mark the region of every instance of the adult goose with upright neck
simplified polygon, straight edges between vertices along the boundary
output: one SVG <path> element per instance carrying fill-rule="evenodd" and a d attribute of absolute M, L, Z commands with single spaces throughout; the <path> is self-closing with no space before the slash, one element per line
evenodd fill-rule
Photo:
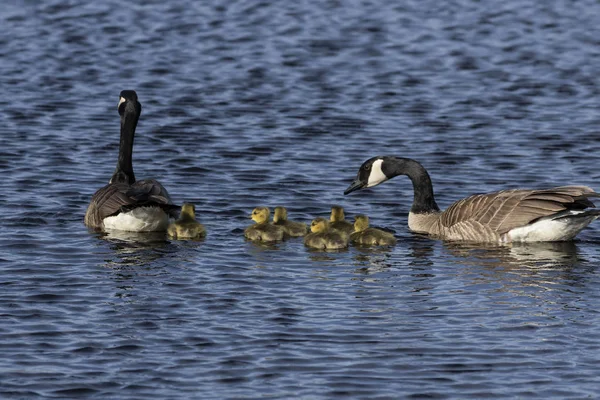
<path fill-rule="evenodd" d="M 407 175 L 412 182 L 414 191 L 414 200 L 408 216 L 409 229 L 415 232 L 428 234 L 441 239 L 474 242 L 493 242 L 498 243 L 560 241 L 571 240 L 585 227 L 600 216 L 600 212 L 588 198 L 600 195 L 587 186 L 563 186 L 544 189 L 512 189 L 484 194 L 476 194 L 455 202 L 444 211 L 440 211 L 435 199 L 430 175 L 420 163 L 412 159 L 389 156 L 378 156 L 365 161 L 360 168 L 357 177 L 345 191 L 346 195 L 357 190 L 375 186 L 399 175 Z"/>
<path fill-rule="evenodd" d="M 167 191 L 157 180 L 149 179 L 136 181 L 132 165 L 132 154 L 135 130 L 141 113 L 141 107 L 136 92 L 132 90 L 125 90 L 120 93 L 118 107 L 121 123 L 119 155 L 116 169 L 107 185 L 98 190 L 93 196 L 86 212 L 84 222 L 88 227 L 98 230 L 118 230 L 138 232 L 165 231 L 169 224 L 169 217 L 177 218 L 179 207 L 173 204 Z"/>

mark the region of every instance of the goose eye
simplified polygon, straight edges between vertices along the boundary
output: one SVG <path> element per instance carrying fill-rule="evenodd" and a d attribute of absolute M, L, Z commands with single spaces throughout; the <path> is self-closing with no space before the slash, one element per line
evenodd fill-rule
<path fill-rule="evenodd" d="M 371 165 L 367 165 L 364 167 L 365 171 L 369 171 L 371 169 Z"/>

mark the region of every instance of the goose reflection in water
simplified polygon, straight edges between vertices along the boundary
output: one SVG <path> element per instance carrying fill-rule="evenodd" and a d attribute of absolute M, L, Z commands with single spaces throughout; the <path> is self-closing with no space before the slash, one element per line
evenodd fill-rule
<path fill-rule="evenodd" d="M 109 230 L 98 234 L 99 238 L 110 243 L 110 247 L 114 252 L 114 256 L 112 260 L 107 260 L 104 266 L 112 269 L 125 270 L 131 267 L 138 267 L 146 265 L 150 265 L 170 253 L 176 251 L 176 247 L 171 244 L 167 240 L 165 232 L 132 232 L 113 230 Z M 182 243 L 196 243 L 194 242 L 179 242 Z"/>
<path fill-rule="evenodd" d="M 460 263 L 466 265 L 472 265 L 492 267 L 506 267 L 511 269 L 528 268 L 532 269 L 568 266 L 577 263 L 578 259 L 578 252 L 577 245 L 571 241 L 563 242 L 545 242 L 533 243 L 513 244 L 509 246 L 485 246 L 462 243 L 445 242 L 444 247 L 451 255 L 461 258 Z"/>
<path fill-rule="evenodd" d="M 550 291 L 571 291 L 575 287 L 581 286 L 587 279 L 585 271 L 581 269 L 582 262 L 577 245 L 573 242 L 554 242 L 552 243 L 536 243 L 516 245 L 508 247 L 485 248 L 470 246 L 462 244 L 445 244 L 445 250 L 453 256 L 459 258 L 456 262 L 461 266 L 458 272 L 467 285 L 489 285 L 489 290 L 507 292 L 539 298 L 547 297 L 543 293 Z M 531 288 L 537 288 L 532 293 Z"/>

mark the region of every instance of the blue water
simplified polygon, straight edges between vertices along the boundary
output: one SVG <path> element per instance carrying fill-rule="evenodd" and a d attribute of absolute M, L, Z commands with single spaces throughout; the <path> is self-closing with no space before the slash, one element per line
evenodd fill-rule
<path fill-rule="evenodd" d="M 68 398 L 368 399 L 595 398 L 600 391 L 600 224 L 590 225 L 574 242 L 498 248 L 445 243 L 409 233 L 406 218 L 413 197 L 410 182 L 402 176 L 375 189 L 342 196 L 364 159 L 383 154 L 417 158 L 430 172 L 441 208 L 469 194 L 507 188 L 581 184 L 600 189 L 600 3 L 593 1 L 334 1 L 261 2 L 253 1 L 16 1 L 0 7 L 0 308 L 0 399 Z M 108 181 L 116 164 L 119 129 L 117 102 L 121 89 L 136 89 L 143 108 L 133 151 L 136 178 L 159 178 L 177 203 L 194 202 L 209 236 L 200 242 L 168 241 L 163 235 L 105 235 L 87 231 L 82 219 L 92 193 Z M 298 239 L 266 247 L 244 241 L 243 234 L 253 207 L 287 205 L 291 219 L 306 221 L 328 214 L 332 203 L 345 206 L 348 217 L 368 213 L 373 224 L 395 229 L 398 243 L 393 249 L 350 249 L 339 252 L 309 252 Z"/>

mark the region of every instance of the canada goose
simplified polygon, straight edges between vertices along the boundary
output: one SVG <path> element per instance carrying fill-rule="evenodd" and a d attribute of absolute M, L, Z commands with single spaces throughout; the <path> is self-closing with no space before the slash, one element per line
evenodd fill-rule
<path fill-rule="evenodd" d="M 311 224 L 311 233 L 305 236 L 304 243 L 306 246 L 319 249 L 340 249 L 348 247 L 348 236 L 338 231 L 330 229 L 330 222 L 323 218 L 315 218 Z"/>
<path fill-rule="evenodd" d="M 308 232 L 308 228 L 305 223 L 290 221 L 287 218 L 287 209 L 284 207 L 277 207 L 274 209 L 273 224 L 277 226 L 281 226 L 287 236 L 294 237 L 300 237 L 305 236 Z"/>
<path fill-rule="evenodd" d="M 141 105 L 138 101 L 136 92 L 132 90 L 122 90 L 118 106 L 121 122 L 121 128 L 119 152 L 117 167 L 108 184 L 100 189 L 93 196 L 85 214 L 84 222 L 86 226 L 99 230 L 112 229 L 138 232 L 165 231 L 169 223 L 169 216 L 176 217 L 179 207 L 173 204 L 167 191 L 158 181 L 151 179 L 136 181 L 132 166 L 132 154 L 135 130 L 141 111 Z"/>
<path fill-rule="evenodd" d="M 330 221 L 329 225 L 331 229 L 339 231 L 349 236 L 354 230 L 354 224 L 353 224 L 345 219 L 344 207 L 334 205 L 331 209 Z"/>
<path fill-rule="evenodd" d="M 267 242 L 272 241 L 281 241 L 284 237 L 284 231 L 282 227 L 269 223 L 270 211 L 267 207 L 256 207 L 250 216 L 250 218 L 257 223 L 247 228 L 246 228 L 244 233 L 246 238 L 256 241 L 263 241 Z"/>
<path fill-rule="evenodd" d="M 599 197 L 600 195 L 587 186 L 564 186 L 541 190 L 514 189 L 484 194 L 477 194 L 455 202 L 442 213 L 435 202 L 431 179 L 424 167 L 415 160 L 390 156 L 378 156 L 365 161 L 360 168 L 357 177 L 344 193 L 345 195 L 357 190 L 377 185 L 399 175 L 406 175 L 412 180 L 414 192 L 414 199 L 408 218 L 409 229 L 415 232 L 428 234 L 443 239 L 476 242 L 497 242 L 501 243 L 520 242 L 558 241 L 571 240 L 586 226 L 600 216 L 600 210 L 587 208 L 595 207 L 588 197 Z"/>
<path fill-rule="evenodd" d="M 167 230 L 168 235 L 176 239 L 190 239 L 203 237 L 206 235 L 206 231 L 203 225 L 196 221 L 195 216 L 195 205 L 188 203 L 184 203 L 181 207 L 180 218 L 170 224 Z"/>
<path fill-rule="evenodd" d="M 354 231 L 350 236 L 350 242 L 357 244 L 368 245 L 380 245 L 378 246 L 392 245 L 396 244 L 396 239 L 391 233 L 375 228 L 369 228 L 369 218 L 365 215 L 355 215 Z"/>

